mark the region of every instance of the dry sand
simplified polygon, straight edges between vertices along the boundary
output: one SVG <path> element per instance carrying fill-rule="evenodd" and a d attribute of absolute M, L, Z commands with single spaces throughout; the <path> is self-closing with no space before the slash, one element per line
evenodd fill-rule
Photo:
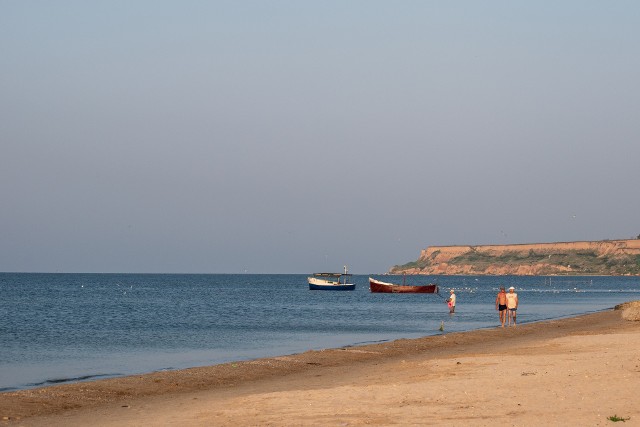
<path fill-rule="evenodd" d="M 626 419 L 624 426 L 640 426 L 640 322 L 631 320 L 639 305 L 635 303 L 614 310 L 567 319 L 461 333 L 454 333 L 366 346 L 305 352 L 301 354 L 176 371 L 82 383 L 0 394 L 0 425 L 51 426 L 89 425 L 94 426 L 264 426 L 441 425 L 512 425 L 516 426 L 571 425 L 587 426 L 614 425 L 607 417 L 616 416 Z"/>

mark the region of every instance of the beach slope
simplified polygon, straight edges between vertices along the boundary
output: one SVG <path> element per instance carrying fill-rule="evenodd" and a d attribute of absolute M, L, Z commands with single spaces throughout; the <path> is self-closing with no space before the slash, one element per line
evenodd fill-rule
<path fill-rule="evenodd" d="M 15 392 L 0 394 L 0 425 L 49 426 L 87 425 L 97 426 L 172 425 L 190 426 L 287 425 L 510 425 L 527 426 L 550 425 L 610 425 L 613 416 L 626 419 L 625 426 L 640 425 L 640 408 L 637 395 L 640 385 L 640 322 L 622 318 L 623 310 L 610 310 L 573 318 L 462 333 L 448 333 L 412 340 L 401 340 L 373 345 L 318 351 L 258 360 Z"/>

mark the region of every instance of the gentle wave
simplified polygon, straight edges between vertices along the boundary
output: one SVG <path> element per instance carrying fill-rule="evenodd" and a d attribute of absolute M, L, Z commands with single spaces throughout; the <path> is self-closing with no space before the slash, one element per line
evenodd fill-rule
<path fill-rule="evenodd" d="M 40 382 L 27 384 L 27 387 L 39 387 L 59 384 L 73 382 L 78 382 L 96 379 L 101 378 L 111 378 L 116 377 L 124 375 L 119 373 L 112 374 L 106 374 L 84 375 L 76 377 L 62 378 L 48 379 L 44 381 Z"/>

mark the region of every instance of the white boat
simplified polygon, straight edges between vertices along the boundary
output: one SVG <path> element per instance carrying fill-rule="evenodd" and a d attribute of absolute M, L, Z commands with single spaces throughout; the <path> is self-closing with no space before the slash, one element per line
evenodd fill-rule
<path fill-rule="evenodd" d="M 349 283 L 352 274 L 348 273 L 347 266 L 344 266 L 344 273 L 314 273 L 312 277 L 308 277 L 309 290 L 355 290 L 355 283 Z"/>

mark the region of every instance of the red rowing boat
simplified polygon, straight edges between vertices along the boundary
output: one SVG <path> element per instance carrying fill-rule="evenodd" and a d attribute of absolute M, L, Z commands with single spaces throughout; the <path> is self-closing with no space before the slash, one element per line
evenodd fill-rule
<path fill-rule="evenodd" d="M 438 284 L 418 285 L 402 285 L 383 282 L 369 277 L 370 291 L 374 293 L 438 293 Z"/>

